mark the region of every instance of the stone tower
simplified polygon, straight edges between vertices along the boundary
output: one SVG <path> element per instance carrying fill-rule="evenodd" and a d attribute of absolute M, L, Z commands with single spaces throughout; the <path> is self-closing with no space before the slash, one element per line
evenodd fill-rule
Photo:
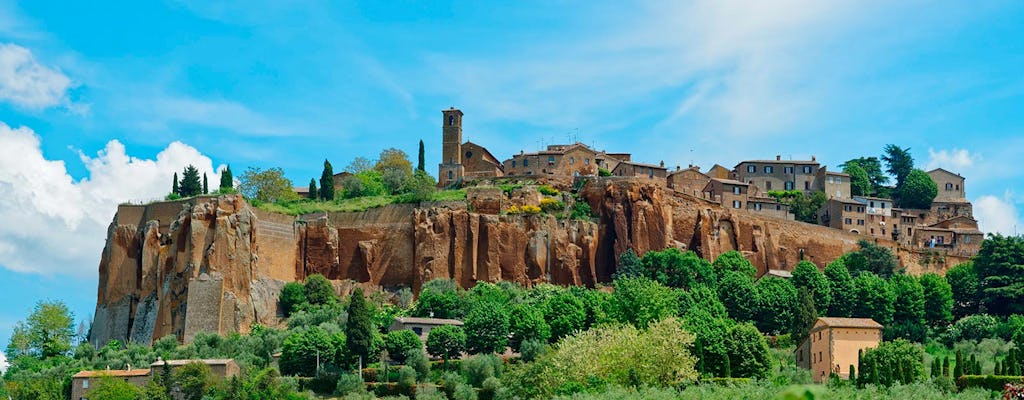
<path fill-rule="evenodd" d="M 443 154 L 442 161 L 439 165 L 438 184 L 441 187 L 446 187 L 461 181 L 464 175 L 464 168 L 462 164 L 462 154 L 461 150 L 462 142 L 462 119 L 463 115 L 462 111 L 451 107 L 450 109 L 442 111 L 443 115 Z"/>

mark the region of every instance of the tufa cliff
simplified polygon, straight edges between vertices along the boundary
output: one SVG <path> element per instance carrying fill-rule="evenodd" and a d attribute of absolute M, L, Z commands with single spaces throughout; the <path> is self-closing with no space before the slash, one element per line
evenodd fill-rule
<path fill-rule="evenodd" d="M 338 282 L 339 291 L 348 291 L 345 282 L 384 288 L 412 287 L 414 291 L 433 278 L 451 278 L 466 288 L 478 281 L 511 281 L 526 285 L 547 282 L 563 285 L 592 285 L 610 281 L 618 255 L 630 248 L 639 253 L 673 247 L 693 250 L 709 260 L 729 250 L 740 250 L 763 274 L 769 269 L 791 269 L 802 257 L 821 266 L 855 248 L 860 236 L 818 226 L 762 216 L 687 197 L 640 180 L 607 178 L 590 181 L 579 190 L 579 197 L 590 204 L 595 216 L 591 221 L 566 220 L 547 215 L 498 215 L 509 204 L 527 204 L 539 201 L 539 196 L 525 189 L 508 194 L 494 188 L 471 191 L 468 201 L 395 205 L 354 213 L 323 213 L 294 217 L 251 208 L 240 196 L 205 197 L 140 206 L 122 205 L 110 225 L 99 268 L 99 286 L 90 342 L 101 345 L 112 339 L 145 343 L 172 333 L 187 343 L 199 332 L 246 333 L 253 324 L 276 325 L 280 322 L 277 307 L 278 293 L 285 283 L 318 273 Z M 892 248 L 910 272 L 940 271 L 962 260 L 946 256 L 941 263 L 921 263 L 918 254 L 883 240 L 879 244 Z"/>

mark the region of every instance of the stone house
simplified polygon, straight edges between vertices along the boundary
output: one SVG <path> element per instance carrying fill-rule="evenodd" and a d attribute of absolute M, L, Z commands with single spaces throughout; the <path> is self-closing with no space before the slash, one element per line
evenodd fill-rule
<path fill-rule="evenodd" d="M 734 169 L 736 180 L 747 182 L 755 186 L 762 192 L 786 190 L 801 190 L 807 193 L 822 190 L 815 185 L 817 178 L 817 174 L 820 166 L 813 155 L 811 160 L 782 160 L 780 155 L 774 160 L 753 160 L 740 162 Z"/>
<path fill-rule="evenodd" d="M 853 199 L 839 198 L 832 198 L 827 201 L 818 213 L 818 220 L 819 224 L 848 232 L 860 234 L 865 232 L 867 215 L 866 214 L 866 205 Z"/>
<path fill-rule="evenodd" d="M 172 360 L 165 360 L 159 359 L 150 365 L 150 369 L 153 375 L 161 373 L 165 364 L 174 371 L 186 365 L 197 363 L 201 363 L 207 365 L 210 369 L 211 375 L 219 379 L 225 379 L 240 375 L 240 366 L 232 359 L 194 359 Z"/>
<path fill-rule="evenodd" d="M 984 233 L 978 229 L 977 221 L 971 217 L 959 216 L 930 225 L 918 227 L 914 235 L 913 244 L 923 248 L 952 250 L 958 253 L 976 254 L 984 238 Z"/>
<path fill-rule="evenodd" d="M 679 192 L 696 196 L 707 184 L 711 178 L 707 175 L 701 172 L 697 166 L 690 166 L 684 170 L 677 167 L 675 171 L 667 173 L 667 187 Z"/>
<path fill-rule="evenodd" d="M 728 179 L 734 179 L 733 171 L 716 163 L 712 168 L 710 168 L 706 174 L 709 178 Z"/>
<path fill-rule="evenodd" d="M 941 168 L 937 168 L 927 172 L 927 173 L 936 183 L 938 191 L 935 201 L 942 202 L 953 200 L 958 200 L 965 199 L 964 177 L 960 175 Z"/>
<path fill-rule="evenodd" d="M 818 169 L 813 187 L 819 188 L 824 191 L 826 198 L 848 198 L 852 197 L 850 175 L 841 172 L 829 171 L 823 166 Z"/>
<path fill-rule="evenodd" d="M 871 319 L 861 318 L 845 318 L 823 317 L 817 320 L 810 330 L 807 338 L 796 349 L 796 362 L 799 367 L 811 370 L 814 383 L 825 383 L 833 372 L 843 379 L 848 379 L 851 365 L 856 366 L 858 362 L 858 352 L 876 347 L 881 343 L 883 326 Z"/>
<path fill-rule="evenodd" d="M 854 196 L 853 200 L 860 203 L 864 206 L 865 222 L 864 227 L 859 233 L 875 237 L 890 238 L 892 233 L 892 214 L 893 202 L 891 199 L 865 196 Z"/>
<path fill-rule="evenodd" d="M 389 332 L 408 329 L 419 335 L 422 342 L 426 343 L 430 330 L 442 326 L 448 325 L 463 326 L 463 322 L 459 320 L 449 319 L 429 318 L 407 317 L 398 317 L 389 328 Z"/>
<path fill-rule="evenodd" d="M 602 168 L 611 171 L 622 161 L 629 161 L 631 155 L 622 153 L 613 155 L 602 151 L 598 151 L 578 142 L 570 145 L 550 145 L 544 150 L 530 153 L 522 152 L 503 162 L 503 167 L 509 176 L 553 176 L 570 179 L 577 176 L 592 176 L 598 174 L 598 169 Z"/>
<path fill-rule="evenodd" d="M 657 181 L 663 185 L 667 176 L 667 169 L 662 165 L 647 164 L 630 161 L 622 161 L 611 171 L 613 176 L 651 179 Z"/>
<path fill-rule="evenodd" d="M 783 204 L 779 202 L 774 198 L 754 194 L 747 197 L 746 210 L 777 218 L 789 220 L 795 220 L 795 215 L 791 213 L 789 205 Z"/>
<path fill-rule="evenodd" d="M 442 161 L 439 165 L 438 182 L 439 187 L 446 187 L 460 184 L 466 180 L 484 179 L 504 176 L 504 169 L 501 163 L 484 147 L 471 142 L 462 142 L 463 131 L 462 126 L 463 112 L 453 107 L 442 111 L 443 116 L 442 125 Z"/>
<path fill-rule="evenodd" d="M 747 209 L 748 195 L 750 189 L 750 185 L 744 182 L 726 179 L 711 178 L 702 191 L 707 199 L 717 202 L 726 208 L 739 209 Z"/>
<path fill-rule="evenodd" d="M 98 381 L 105 377 L 122 380 L 140 388 L 145 386 L 151 381 L 151 373 L 150 369 L 130 369 L 123 370 L 82 371 L 72 376 L 71 395 L 71 400 L 84 400 L 89 398 L 89 394 L 95 387 Z"/>

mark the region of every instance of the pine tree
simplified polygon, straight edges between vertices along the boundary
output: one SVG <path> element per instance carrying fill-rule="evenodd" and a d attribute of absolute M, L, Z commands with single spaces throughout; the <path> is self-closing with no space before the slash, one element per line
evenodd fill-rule
<path fill-rule="evenodd" d="M 333 178 L 333 168 L 329 161 L 325 159 L 323 171 L 320 180 L 320 190 L 319 195 L 320 199 L 329 201 L 334 199 L 335 192 Z"/>
<path fill-rule="evenodd" d="M 346 354 L 351 365 L 356 365 L 359 361 L 361 356 L 364 365 L 368 364 L 370 351 L 373 344 L 373 338 L 374 324 L 372 320 L 371 312 L 366 302 L 362 289 L 357 287 L 350 296 L 350 302 L 348 312 L 348 320 L 345 327 L 346 340 L 345 345 Z"/>
<path fill-rule="evenodd" d="M 202 192 L 204 194 L 209 194 L 208 181 L 207 175 L 204 171 L 203 175 Z"/>
<path fill-rule="evenodd" d="M 955 364 L 953 370 L 953 378 L 958 379 L 964 375 L 964 360 L 961 351 L 957 350 L 955 354 Z"/>
<path fill-rule="evenodd" d="M 173 176 L 173 180 L 171 193 L 178 194 L 179 192 L 179 185 L 178 176 L 176 172 L 175 172 Z"/>
<path fill-rule="evenodd" d="M 419 142 L 418 159 L 417 170 L 425 172 L 425 156 L 424 143 L 422 139 Z"/>
<path fill-rule="evenodd" d="M 316 180 L 312 178 L 311 178 L 308 189 L 308 192 L 307 197 L 312 200 L 316 200 L 318 195 L 318 190 L 316 184 Z"/>
<path fill-rule="evenodd" d="M 191 197 L 200 194 L 202 187 L 198 170 L 192 165 L 185 166 L 179 187 L 179 195 L 182 197 Z"/>
<path fill-rule="evenodd" d="M 220 182 L 219 189 L 231 189 L 234 187 L 233 183 L 233 178 L 231 170 L 228 164 L 222 172 L 220 178 Z"/>

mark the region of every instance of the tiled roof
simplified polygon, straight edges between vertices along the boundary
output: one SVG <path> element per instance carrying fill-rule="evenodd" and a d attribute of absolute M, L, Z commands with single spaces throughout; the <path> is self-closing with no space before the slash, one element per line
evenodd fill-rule
<path fill-rule="evenodd" d="M 725 184 L 736 185 L 745 186 L 749 186 L 749 184 L 744 182 L 729 179 L 711 178 L 711 180 Z"/>
<path fill-rule="evenodd" d="M 408 317 L 400 317 L 395 319 L 395 322 L 406 324 L 411 323 L 415 324 L 434 325 L 463 325 L 463 322 L 459 320 L 449 319 L 430 318 Z"/>
<path fill-rule="evenodd" d="M 770 164 L 799 164 L 816 165 L 820 162 L 809 160 L 746 160 L 741 162 L 736 166 L 747 163 Z"/>
<path fill-rule="evenodd" d="M 883 329 L 882 325 L 869 318 L 850 318 L 828 317 L 821 317 L 817 320 L 824 323 L 827 326 L 835 328 L 870 328 Z"/>
<path fill-rule="evenodd" d="M 200 363 L 208 365 L 226 365 L 234 362 L 234 359 L 185 359 L 183 360 L 160 360 L 156 361 L 151 364 L 152 368 L 163 366 L 165 362 L 170 366 L 181 366 L 196 363 Z"/>
<path fill-rule="evenodd" d="M 106 376 L 115 377 L 127 377 L 146 376 L 150 374 L 151 369 L 133 369 L 129 370 L 98 370 L 82 371 L 74 375 L 73 378 L 86 378 Z"/>

